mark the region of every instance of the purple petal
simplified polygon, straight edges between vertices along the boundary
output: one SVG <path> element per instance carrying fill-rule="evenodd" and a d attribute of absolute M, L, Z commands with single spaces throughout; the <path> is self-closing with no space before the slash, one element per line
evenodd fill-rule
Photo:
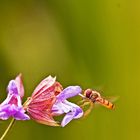
<path fill-rule="evenodd" d="M 18 95 L 18 90 L 16 85 L 15 80 L 11 80 L 8 85 L 8 89 L 7 87 L 8 91 L 9 92 L 7 93 L 12 94 Z"/>
<path fill-rule="evenodd" d="M 75 112 L 70 112 L 66 114 L 61 123 L 61 126 L 64 127 L 71 121 L 74 117 Z"/>
<path fill-rule="evenodd" d="M 62 102 L 57 101 L 53 106 L 52 109 L 52 113 L 55 117 L 56 116 L 66 113 L 66 114 L 61 123 L 62 128 L 63 127 L 68 124 L 71 120 L 76 119 L 77 119 L 83 116 L 83 110 L 77 105 L 66 100 Z"/>
<path fill-rule="evenodd" d="M 57 96 L 58 101 L 59 100 L 62 101 L 75 96 L 81 93 L 82 92 L 82 88 L 81 90 L 80 86 L 70 86 L 66 88 Z"/>
<path fill-rule="evenodd" d="M 63 103 L 68 106 L 70 106 L 68 107 L 72 110 L 70 111 L 75 111 L 74 119 L 75 117 L 75 119 L 79 118 L 83 116 L 83 110 L 77 105 L 66 100 L 63 102 Z"/>
<path fill-rule="evenodd" d="M 11 114 L 9 114 L 8 108 L 11 106 L 8 105 L 3 105 L 5 106 L 0 106 L 0 119 L 5 120 L 7 120 Z"/>
<path fill-rule="evenodd" d="M 74 105 L 70 112 L 65 115 L 61 123 L 62 128 L 63 127 L 67 125 L 71 120 L 76 119 L 77 119 L 83 116 L 83 110 L 78 106 L 74 104 L 69 102 L 69 103 Z M 68 104 L 68 101 L 67 102 Z"/>
<path fill-rule="evenodd" d="M 82 117 L 83 115 L 83 110 L 79 107 L 80 108 L 76 108 L 76 113 L 75 111 L 74 119 L 77 119 Z"/>
<path fill-rule="evenodd" d="M 0 108 L 0 119 L 5 120 L 7 119 L 15 113 L 16 113 L 15 106 L 16 105 L 12 105 L 6 104 L 8 105 L 1 105 Z"/>
<path fill-rule="evenodd" d="M 0 112 L 0 119 L 5 120 L 6 120 L 10 117 L 9 116 L 8 114 L 4 112 Z"/>
<path fill-rule="evenodd" d="M 0 104 L 0 119 L 5 120 L 9 118 L 9 117 L 13 117 L 18 120 L 28 120 L 29 118 L 29 116 L 25 114 L 25 112 L 23 108 L 22 103 L 21 96 L 22 98 L 24 94 L 24 90 L 23 85 L 21 79 L 21 75 L 20 75 L 18 76 L 17 76 L 15 80 L 11 80 L 9 83 L 7 88 L 8 92 L 7 98 Z"/>
<path fill-rule="evenodd" d="M 22 103 L 20 102 L 22 102 L 20 96 L 19 95 L 11 94 L 9 93 L 7 97 L 1 104 L 2 105 L 10 104 L 11 106 L 13 104 L 19 107 L 22 107 Z"/>
<path fill-rule="evenodd" d="M 22 108 L 18 108 L 20 109 L 12 116 L 17 120 L 29 120 L 30 118 L 27 114 L 23 113 L 25 112 Z"/>
<path fill-rule="evenodd" d="M 65 113 L 67 113 L 71 110 L 71 106 L 65 104 L 61 102 L 57 102 L 53 105 L 52 110 L 52 114 L 55 116 L 61 115 Z"/>
<path fill-rule="evenodd" d="M 23 75 L 19 74 L 15 79 L 16 80 L 11 80 L 8 85 L 7 89 L 9 94 L 13 94 L 18 95 L 22 98 L 24 95 L 24 89 L 21 76 Z"/>
<path fill-rule="evenodd" d="M 21 107 L 19 107 L 13 104 L 6 104 L 4 105 L 0 105 L 0 119 L 5 120 L 6 120 L 10 117 L 13 117 L 17 120 L 29 120 L 29 116 L 24 113 L 25 112 L 23 108 Z"/>

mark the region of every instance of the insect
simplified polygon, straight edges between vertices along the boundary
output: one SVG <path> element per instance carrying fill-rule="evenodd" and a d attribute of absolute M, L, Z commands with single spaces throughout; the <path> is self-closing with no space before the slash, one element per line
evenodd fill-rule
<path fill-rule="evenodd" d="M 90 89 L 86 89 L 83 94 L 79 95 L 84 99 L 81 101 L 79 101 L 83 104 L 81 106 L 82 108 L 88 105 L 90 105 L 88 109 L 85 111 L 84 116 L 86 116 L 90 113 L 92 109 L 94 104 L 99 104 L 109 109 L 114 109 L 115 107 L 115 105 L 113 103 L 106 99 L 101 96 L 100 93 L 94 90 Z M 116 99 L 116 98 L 114 99 L 115 101 Z M 113 100 L 113 98 L 111 99 Z"/>

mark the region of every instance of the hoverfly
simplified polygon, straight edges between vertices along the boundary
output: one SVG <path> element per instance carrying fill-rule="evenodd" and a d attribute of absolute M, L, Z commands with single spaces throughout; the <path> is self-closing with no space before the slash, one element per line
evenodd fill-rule
<path fill-rule="evenodd" d="M 83 99 L 83 100 L 79 102 L 83 104 L 81 106 L 82 108 L 86 106 L 86 105 L 90 105 L 88 109 L 85 111 L 84 116 L 86 116 L 90 113 L 92 109 L 94 104 L 99 104 L 109 109 L 114 109 L 115 107 L 115 105 L 113 103 L 106 99 L 101 96 L 100 93 L 94 90 L 90 89 L 86 89 L 83 94 L 80 94 L 80 95 Z M 117 100 L 116 99 L 116 97 L 113 99 L 112 97 L 112 100 Z"/>

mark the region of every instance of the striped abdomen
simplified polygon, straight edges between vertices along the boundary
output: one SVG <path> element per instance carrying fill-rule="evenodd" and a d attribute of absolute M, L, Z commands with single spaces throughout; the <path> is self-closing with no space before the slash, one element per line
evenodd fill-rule
<path fill-rule="evenodd" d="M 97 102 L 98 102 L 102 105 L 110 109 L 114 109 L 115 105 L 114 107 L 114 104 L 107 100 L 102 98 L 98 99 L 97 98 Z"/>

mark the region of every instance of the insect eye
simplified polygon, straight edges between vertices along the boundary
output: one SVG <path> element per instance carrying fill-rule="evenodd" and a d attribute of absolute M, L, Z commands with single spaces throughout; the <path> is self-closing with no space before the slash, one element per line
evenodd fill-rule
<path fill-rule="evenodd" d="M 86 89 L 88 90 L 85 90 L 84 94 L 88 99 L 92 93 L 92 90 L 91 89 Z"/>

